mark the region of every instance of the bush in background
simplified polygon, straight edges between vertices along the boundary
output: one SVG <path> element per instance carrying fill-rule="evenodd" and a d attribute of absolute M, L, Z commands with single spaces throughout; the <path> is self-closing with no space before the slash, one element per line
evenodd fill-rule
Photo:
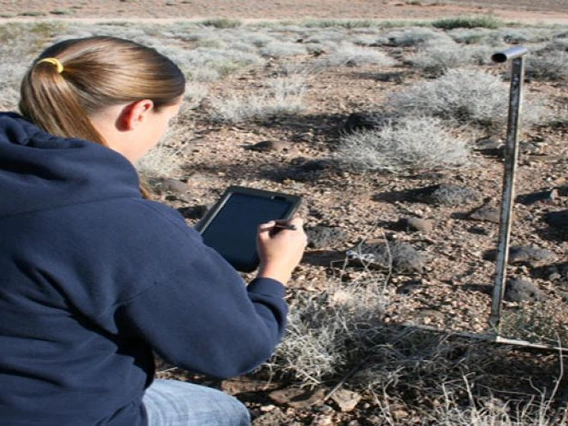
<path fill-rule="evenodd" d="M 451 38 L 443 32 L 429 28 L 421 27 L 412 27 L 401 30 L 395 30 L 387 33 L 383 36 L 388 40 L 388 44 L 392 46 L 403 47 L 407 47 L 419 45 L 429 41 L 442 42 Z"/>
<path fill-rule="evenodd" d="M 496 29 L 502 26 L 504 24 L 500 19 L 493 15 L 482 15 L 480 16 L 446 18 L 433 21 L 432 26 L 442 29 L 449 30 L 457 28 L 483 28 Z"/>
<path fill-rule="evenodd" d="M 343 168 L 366 171 L 373 170 L 383 170 L 395 172 L 416 169 L 430 169 L 464 167 L 470 163 L 468 146 L 465 139 L 454 134 L 440 119 L 429 117 L 403 117 L 395 121 L 388 122 L 376 130 L 361 131 L 342 137 L 336 155 L 336 159 Z"/>
<path fill-rule="evenodd" d="M 375 65 L 379 67 L 389 67 L 395 65 L 396 61 L 383 52 L 372 48 L 361 47 L 350 44 L 342 44 L 329 54 L 328 54 L 317 61 L 316 67 L 319 68 L 345 66 Z"/>
<path fill-rule="evenodd" d="M 245 96 L 234 96 L 223 99 L 219 98 L 211 100 L 211 118 L 215 121 L 231 123 L 238 123 L 249 120 L 260 120 L 268 118 L 278 114 L 291 114 L 299 112 L 303 109 L 303 98 L 306 84 L 304 76 L 294 74 L 286 77 L 280 77 L 270 80 L 265 87 L 263 91 Z"/>
<path fill-rule="evenodd" d="M 496 76 L 481 71 L 465 69 L 455 69 L 449 71 L 441 77 L 435 80 L 416 83 L 403 91 L 392 94 L 386 101 L 387 106 L 395 113 L 412 116 L 425 115 L 447 120 L 454 125 L 472 125 L 492 131 L 504 128 L 508 112 L 509 85 Z M 547 110 L 540 100 L 530 98 L 525 93 L 525 106 L 523 110 L 522 125 L 526 128 L 545 122 L 549 119 Z"/>
<path fill-rule="evenodd" d="M 491 63 L 491 56 L 496 49 L 488 46 L 471 45 L 465 46 L 449 41 L 442 43 L 428 42 L 416 53 L 407 58 L 407 62 L 412 66 L 430 75 L 439 76 L 445 73 L 450 69 L 463 67 L 469 65 L 481 65 Z"/>
<path fill-rule="evenodd" d="M 526 76 L 537 80 L 552 81 L 568 81 L 568 47 L 558 42 L 552 42 L 537 50 L 532 54 L 527 55 L 525 65 Z"/>

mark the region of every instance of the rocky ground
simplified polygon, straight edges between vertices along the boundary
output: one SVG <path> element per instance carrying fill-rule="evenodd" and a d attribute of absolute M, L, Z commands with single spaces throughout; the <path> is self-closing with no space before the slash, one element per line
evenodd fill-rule
<path fill-rule="evenodd" d="M 454 383 L 467 377 L 480 395 L 495 394 L 500 402 L 541 396 L 538 390 L 548 397 L 562 373 L 562 363 L 555 351 L 531 349 L 483 341 L 493 335 L 489 325 L 499 225 L 499 203 L 502 193 L 504 128 L 475 136 L 472 166 L 456 170 L 418 169 L 398 174 L 339 169 L 330 161 L 342 135 L 365 125 L 365 115 L 378 107 L 388 93 L 399 91 L 425 77 L 405 66 L 382 67 L 364 66 L 328 68 L 307 79 L 305 102 L 309 109 L 301 113 L 236 124 L 212 123 L 206 103 L 186 116 L 187 122 L 181 124 L 186 142 L 181 157 L 181 168 L 170 176 L 150 180 L 157 198 L 179 210 L 192 225 L 230 184 L 294 193 L 304 198 L 299 214 L 304 217 L 311 244 L 290 285 L 290 303 L 294 305 L 296 296 L 313 297 L 328 293 L 331 284 L 379 281 L 386 302 L 378 326 L 386 340 L 349 369 L 316 384 L 265 368 L 247 377 L 224 381 L 195 377 L 161 364 L 161 377 L 188 378 L 221 388 L 243 400 L 252 410 L 255 425 L 371 425 L 442 424 L 429 415 L 442 407 L 441 383 Z M 563 310 L 568 298 L 568 247 L 564 213 L 568 207 L 568 192 L 566 144 L 567 121 L 558 120 L 522 133 L 516 183 L 517 195 L 512 232 L 508 287 L 503 308 L 503 337 L 554 345 L 564 341 L 567 315 Z M 307 17 L 335 19 L 430 19 L 439 17 L 492 12 L 505 19 L 558 22 L 568 18 L 568 9 L 563 1 L 487 1 L 415 2 L 371 1 L 281 2 L 186 1 L 132 1 L 70 2 L 0 1 L 0 14 L 4 22 L 26 19 L 164 19 L 221 17 L 267 20 Z M 254 90 L 281 68 L 277 58 L 263 68 L 237 73 L 209 84 L 210 98 Z M 563 82 L 527 81 L 526 98 L 546 95 L 557 110 L 567 107 Z M 373 363 L 392 364 L 390 386 L 367 388 L 349 380 Z M 346 252 L 361 243 L 361 250 L 376 256 L 362 266 L 347 262 Z M 555 392 L 554 409 L 563 407 L 565 393 Z M 458 405 L 465 406 L 469 401 L 467 393 L 456 393 Z M 506 73 L 509 65 L 489 66 L 493 73 Z M 399 47 L 384 48 L 393 58 L 403 54 Z M 560 424 L 558 418 L 545 424 Z M 525 302 L 534 308 L 526 312 Z"/>
<path fill-rule="evenodd" d="M 244 19 L 276 20 L 305 18 L 332 19 L 383 19 L 388 20 L 411 19 L 434 19 L 444 16 L 469 15 L 484 13 L 493 13 L 507 20 L 530 22 L 568 22 L 568 7 L 563 0 L 545 0 L 537 2 L 530 0 L 450 0 L 446 1 L 430 0 L 359 0 L 355 1 L 337 0 L 314 1 L 286 0 L 275 2 L 268 2 L 224 0 L 193 0 L 189 1 L 175 0 L 166 1 L 136 0 L 70 1 L 60 0 L 50 1 L 30 0 L 22 1 L 4 0 L 0 2 L 0 17 L 9 19 L 20 18 L 36 18 L 56 17 L 64 19 L 86 18 L 91 19 L 122 19 L 126 18 L 139 19 L 199 19 L 215 17 L 226 17 Z"/>

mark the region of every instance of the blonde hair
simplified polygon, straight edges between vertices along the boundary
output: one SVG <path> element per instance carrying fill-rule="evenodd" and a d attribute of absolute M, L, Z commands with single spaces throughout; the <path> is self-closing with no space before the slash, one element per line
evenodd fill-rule
<path fill-rule="evenodd" d="M 112 37 L 96 36 L 79 39 L 72 39 L 60 42 L 46 49 L 36 60 L 22 80 L 19 108 L 22 115 L 46 131 L 57 136 L 85 139 L 107 146 L 105 140 L 93 126 L 88 117 L 111 106 L 147 99 L 152 100 L 156 109 L 176 103 L 185 90 L 185 77 L 179 68 L 169 59 L 153 49 L 128 40 Z M 144 195 L 148 195 L 145 189 L 141 188 Z M 63 68 L 56 65 L 58 61 Z M 57 61 L 45 60 L 52 58 Z"/>

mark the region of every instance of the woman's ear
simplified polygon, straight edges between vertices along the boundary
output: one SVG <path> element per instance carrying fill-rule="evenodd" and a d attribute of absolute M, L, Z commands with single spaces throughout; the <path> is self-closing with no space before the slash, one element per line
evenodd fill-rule
<path fill-rule="evenodd" d="M 148 99 L 144 99 L 139 101 L 133 102 L 125 106 L 122 110 L 118 119 L 118 123 L 119 130 L 124 131 L 132 130 L 145 121 L 148 115 L 152 110 L 154 106 L 153 101 Z"/>

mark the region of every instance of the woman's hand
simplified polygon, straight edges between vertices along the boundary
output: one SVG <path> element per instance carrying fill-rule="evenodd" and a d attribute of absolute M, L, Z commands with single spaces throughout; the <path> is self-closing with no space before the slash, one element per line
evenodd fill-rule
<path fill-rule="evenodd" d="M 260 225 L 257 240 L 257 248 L 260 260 L 260 264 L 258 277 L 271 278 L 281 282 L 284 284 L 290 279 L 292 271 L 299 263 L 303 255 L 307 242 L 307 237 L 303 229 L 303 220 L 300 218 L 295 218 L 289 221 L 283 222 L 273 221 Z M 278 225 L 293 225 L 294 230 L 285 228 Z"/>

